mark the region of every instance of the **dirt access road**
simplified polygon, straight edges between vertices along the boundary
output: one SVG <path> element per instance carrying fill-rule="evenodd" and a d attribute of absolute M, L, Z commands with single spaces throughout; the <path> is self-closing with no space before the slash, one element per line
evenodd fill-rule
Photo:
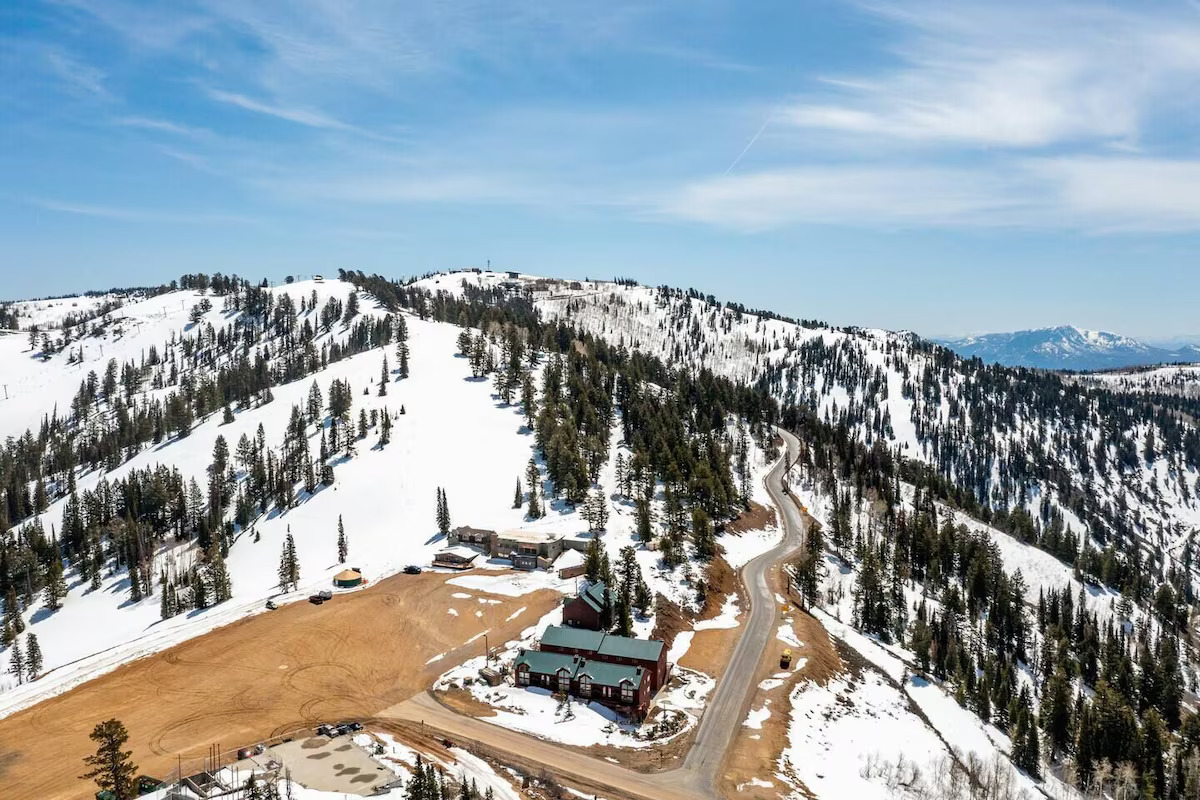
<path fill-rule="evenodd" d="M 447 574 L 426 573 L 416 576 L 396 575 L 364 590 L 339 595 L 320 607 L 302 601 L 242 620 L 128 665 L 0 721 L 0 798 L 90 798 L 96 788 L 77 777 L 83 770 L 82 757 L 95 749 L 87 736 L 97 722 L 116 716 L 128 727 L 135 762 L 143 773 L 163 777 L 175 769 L 177 754 L 201 756 L 212 743 L 229 750 L 324 721 L 373 718 L 379 711 L 423 690 L 448 666 L 481 652 L 486 629 L 492 642 L 511 640 L 560 602 L 559 594 L 545 590 L 515 598 L 487 594 L 446 584 Z"/>
<path fill-rule="evenodd" d="M 448 737 L 475 740 L 492 750 L 526 764 L 534 763 L 571 782 L 577 782 L 591 790 L 608 789 L 642 800 L 690 800 L 720 797 L 717 786 L 728 748 L 744 720 L 757 685 L 758 666 L 774 631 L 778 614 L 773 590 L 767 579 L 768 573 L 801 546 L 805 524 L 795 504 L 784 493 L 785 468 L 795 460 L 800 443 L 794 436 L 781 430 L 788 452 L 768 474 L 766 484 L 785 528 L 782 543 L 748 563 L 741 572 L 751 603 L 751 611 L 729 663 L 701 719 L 693 745 L 682 766 L 673 770 L 648 774 L 642 773 L 451 711 L 424 692 L 381 713 L 381 717 L 401 720 L 444 731 Z"/>

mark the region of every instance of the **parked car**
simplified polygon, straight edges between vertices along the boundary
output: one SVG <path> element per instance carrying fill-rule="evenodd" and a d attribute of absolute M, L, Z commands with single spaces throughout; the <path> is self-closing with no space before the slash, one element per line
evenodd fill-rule
<path fill-rule="evenodd" d="M 363 728 L 362 724 L 357 722 L 342 722 L 337 727 L 342 733 L 351 733 L 361 731 Z"/>
<path fill-rule="evenodd" d="M 318 592 L 318 596 L 324 601 L 331 600 L 333 596 L 331 591 L 323 590 Z"/>
<path fill-rule="evenodd" d="M 407 574 L 414 575 L 422 573 L 422 567 L 415 565 L 409 565 L 404 568 L 403 572 Z"/>
<path fill-rule="evenodd" d="M 272 600 L 268 599 L 266 602 L 266 608 L 269 610 L 275 610 L 277 607 L 276 603 Z"/>
<path fill-rule="evenodd" d="M 324 602 L 324 598 L 319 594 L 314 594 L 309 597 L 309 602 L 318 605 L 322 604 Z"/>
<path fill-rule="evenodd" d="M 317 727 L 316 730 L 317 735 L 322 736 L 334 737 L 338 735 L 338 733 L 333 726 L 326 724 L 322 724 Z"/>

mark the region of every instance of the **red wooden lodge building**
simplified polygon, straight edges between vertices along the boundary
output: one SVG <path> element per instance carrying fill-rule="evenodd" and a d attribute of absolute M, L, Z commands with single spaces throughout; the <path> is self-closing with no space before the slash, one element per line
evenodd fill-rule
<path fill-rule="evenodd" d="M 539 651 L 523 650 L 514 663 L 517 686 L 540 686 L 557 693 L 567 694 L 586 700 L 594 700 L 637 719 L 645 718 L 652 697 L 666 683 L 668 672 L 664 642 L 657 640 L 642 640 L 583 629 L 551 626 L 544 632 Z"/>

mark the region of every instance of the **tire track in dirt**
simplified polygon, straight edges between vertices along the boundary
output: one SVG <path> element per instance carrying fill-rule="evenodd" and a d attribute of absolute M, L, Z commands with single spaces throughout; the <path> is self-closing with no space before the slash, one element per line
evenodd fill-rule
<path fill-rule="evenodd" d="M 83 756 L 95 750 L 87 735 L 97 722 L 115 716 L 130 730 L 129 748 L 142 773 L 168 775 L 176 766 L 176 755 L 203 757 L 209 744 L 219 742 L 227 749 L 307 729 L 320 722 L 368 718 L 428 687 L 429 676 L 455 665 L 449 654 L 431 666 L 428 659 L 441 653 L 478 655 L 482 640 L 463 645 L 483 629 L 495 630 L 493 645 L 506 633 L 517 631 L 558 604 L 559 595 L 545 591 L 517 597 L 494 596 L 499 604 L 484 607 L 484 617 L 450 617 L 444 609 L 457 604 L 447 574 L 429 573 L 416 576 L 395 575 L 361 591 L 338 594 L 332 602 L 317 606 L 299 601 L 266 614 L 253 614 L 169 649 L 122 666 L 94 680 L 0 720 L 5 765 L 0 796 L 53 800 L 91 797 L 94 789 L 78 779 Z M 529 608 L 519 622 L 505 622 L 521 605 Z"/>

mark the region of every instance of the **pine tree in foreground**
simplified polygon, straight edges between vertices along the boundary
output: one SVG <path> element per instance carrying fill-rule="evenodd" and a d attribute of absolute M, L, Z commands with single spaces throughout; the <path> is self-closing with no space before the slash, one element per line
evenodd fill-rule
<path fill-rule="evenodd" d="M 97 744 L 97 752 L 84 758 L 85 765 L 90 768 L 80 779 L 93 780 L 100 789 L 109 791 L 119 800 L 133 800 L 137 793 L 135 779 L 138 769 L 131 759 L 131 751 L 121 750 L 130 737 L 124 725 L 116 719 L 110 719 L 95 726 L 89 738 Z"/>
<path fill-rule="evenodd" d="M 438 487 L 437 492 L 437 500 L 436 521 L 439 532 L 443 535 L 447 535 L 449 533 L 451 522 L 446 494 L 443 488 Z"/>
<path fill-rule="evenodd" d="M 602 562 L 602 555 L 599 540 L 594 537 L 588 542 L 585 557 L 585 572 L 586 578 L 590 583 L 594 583 L 600 579 Z"/>
<path fill-rule="evenodd" d="M 20 646 L 19 640 L 14 639 L 11 645 L 10 652 L 10 663 L 8 671 L 14 676 L 18 684 L 24 683 L 26 667 L 24 655 Z"/>
<path fill-rule="evenodd" d="M 61 608 L 62 600 L 67 594 L 67 587 L 63 572 L 62 562 L 58 554 L 57 545 L 55 544 L 55 554 L 52 558 L 47 571 L 47 575 L 43 598 L 45 607 L 52 612 Z"/>
<path fill-rule="evenodd" d="M 538 499 L 538 487 L 540 483 L 540 473 L 535 459 L 531 457 L 527 467 L 526 478 L 526 482 L 529 487 L 529 499 L 528 516 L 533 519 L 539 518 L 542 514 Z"/>
<path fill-rule="evenodd" d="M 409 377 L 409 349 L 406 341 L 401 341 L 398 346 L 398 373 L 400 379 L 405 379 Z"/>
<path fill-rule="evenodd" d="M 344 528 L 342 516 L 339 513 L 338 522 L 338 537 L 337 541 L 338 561 L 339 564 L 344 564 L 348 555 L 348 544 Z"/>
<path fill-rule="evenodd" d="M 387 386 L 390 378 L 390 374 L 387 356 L 384 354 L 383 359 L 381 373 L 379 383 L 378 396 L 382 397 L 387 395 Z"/>
<path fill-rule="evenodd" d="M 31 631 L 26 638 L 26 671 L 28 680 L 35 680 L 42 671 L 43 667 L 43 655 L 36 634 Z"/>
<path fill-rule="evenodd" d="M 517 509 L 521 507 L 523 503 L 523 495 L 521 481 L 518 476 L 516 484 L 512 509 Z"/>
<path fill-rule="evenodd" d="M 288 533 L 282 549 L 278 572 L 279 584 L 280 588 L 285 591 L 290 587 L 293 591 L 297 588 L 300 574 L 298 561 L 293 535 Z"/>

